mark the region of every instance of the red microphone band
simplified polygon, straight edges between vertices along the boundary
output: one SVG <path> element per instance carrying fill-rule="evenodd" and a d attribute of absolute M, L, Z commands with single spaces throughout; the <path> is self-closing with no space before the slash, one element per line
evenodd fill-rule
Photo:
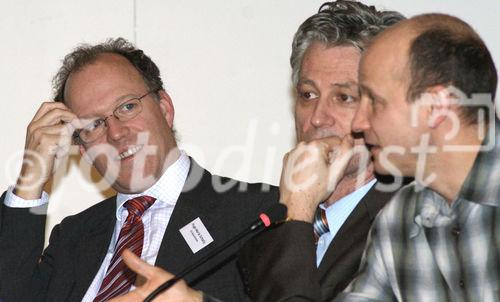
<path fill-rule="evenodd" d="M 263 223 L 264 223 L 265 227 L 269 227 L 271 225 L 271 221 L 269 217 L 264 213 L 261 213 L 259 216 L 259 217 Z"/>

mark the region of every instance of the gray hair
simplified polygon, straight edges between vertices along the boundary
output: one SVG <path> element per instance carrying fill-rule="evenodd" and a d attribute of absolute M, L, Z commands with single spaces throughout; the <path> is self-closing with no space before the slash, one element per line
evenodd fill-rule
<path fill-rule="evenodd" d="M 69 75 L 94 62 L 100 55 L 108 53 L 120 55 L 127 59 L 137 70 L 141 75 L 146 84 L 151 91 L 155 91 L 163 89 L 163 83 L 161 79 L 159 70 L 157 66 L 142 50 L 137 48 L 130 42 L 123 38 L 118 38 L 114 39 L 108 39 L 104 42 L 96 45 L 84 44 L 78 46 L 72 52 L 65 56 L 62 65 L 53 79 L 54 99 L 60 102 L 64 102 L 64 88 Z"/>
<path fill-rule="evenodd" d="M 319 11 L 301 24 L 294 37 L 292 45 L 292 53 L 290 58 L 290 62 L 292 69 L 292 81 L 295 86 L 298 82 L 303 57 L 307 49 L 313 42 L 317 41 L 326 44 L 328 47 L 342 45 L 351 45 L 363 51 L 370 40 L 385 28 L 392 25 L 406 18 L 401 14 L 394 11 L 379 11 L 373 6 L 368 6 L 358 2 L 342 0 L 331 2 L 327 2 L 321 5 Z"/>

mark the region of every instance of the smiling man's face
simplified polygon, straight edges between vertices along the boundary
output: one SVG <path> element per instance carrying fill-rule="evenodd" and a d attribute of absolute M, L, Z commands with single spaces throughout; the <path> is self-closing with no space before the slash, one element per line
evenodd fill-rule
<path fill-rule="evenodd" d="M 107 178 L 117 192 L 130 193 L 139 192 L 151 186 L 164 172 L 168 156 L 171 151 L 177 152 L 175 139 L 172 132 L 174 113 L 173 106 L 169 96 L 163 91 L 158 91 L 159 99 L 152 93 L 144 97 L 141 101 L 142 111 L 135 117 L 128 121 L 120 121 L 112 116 L 106 120 L 107 126 L 106 133 L 95 141 L 81 147 L 81 152 L 90 156 L 97 170 L 103 175 L 109 174 Z M 140 74 L 126 58 L 115 54 L 101 54 L 96 61 L 71 74 L 65 86 L 65 103 L 77 116 L 84 119 L 109 116 L 117 106 L 130 99 L 139 97 L 147 93 L 149 89 Z"/>

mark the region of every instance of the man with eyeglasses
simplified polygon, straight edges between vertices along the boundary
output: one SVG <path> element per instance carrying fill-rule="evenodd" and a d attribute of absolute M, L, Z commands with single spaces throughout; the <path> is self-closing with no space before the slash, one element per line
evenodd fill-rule
<path fill-rule="evenodd" d="M 43 103 L 27 128 L 24 162 L 17 183 L 3 194 L 0 204 L 0 300 L 7 301 L 105 301 L 123 294 L 134 288 L 137 275 L 127 268 L 121 257 L 123 250 L 130 250 L 147 262 L 163 268 L 176 274 L 222 244 L 252 222 L 262 210 L 278 200 L 277 191 L 258 184 L 248 184 L 212 175 L 202 168 L 177 147 L 173 129 L 174 107 L 170 96 L 165 92 L 158 68 L 147 55 L 120 37 L 95 46 L 83 45 L 68 54 L 54 80 L 57 101 Z M 35 215 L 48 201 L 48 195 L 43 190 L 58 162 L 67 152 L 72 142 L 77 145 L 82 155 L 89 160 L 118 193 L 80 213 L 66 218 L 52 230 L 48 247 L 44 250 L 45 215 Z M 217 259 L 198 268 L 185 279 L 195 289 L 194 293 L 201 299 L 201 291 L 225 301 L 241 301 L 246 299 L 235 261 L 231 254 L 241 246 L 241 240 Z"/>

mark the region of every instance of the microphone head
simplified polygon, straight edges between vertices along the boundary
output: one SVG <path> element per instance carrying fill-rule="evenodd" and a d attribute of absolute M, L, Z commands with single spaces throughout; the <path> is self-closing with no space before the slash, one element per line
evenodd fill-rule
<path fill-rule="evenodd" d="M 286 206 L 280 203 L 276 203 L 271 206 L 264 212 L 259 215 L 260 218 L 266 227 L 270 226 L 273 223 L 284 220 L 286 218 L 287 208 Z"/>

